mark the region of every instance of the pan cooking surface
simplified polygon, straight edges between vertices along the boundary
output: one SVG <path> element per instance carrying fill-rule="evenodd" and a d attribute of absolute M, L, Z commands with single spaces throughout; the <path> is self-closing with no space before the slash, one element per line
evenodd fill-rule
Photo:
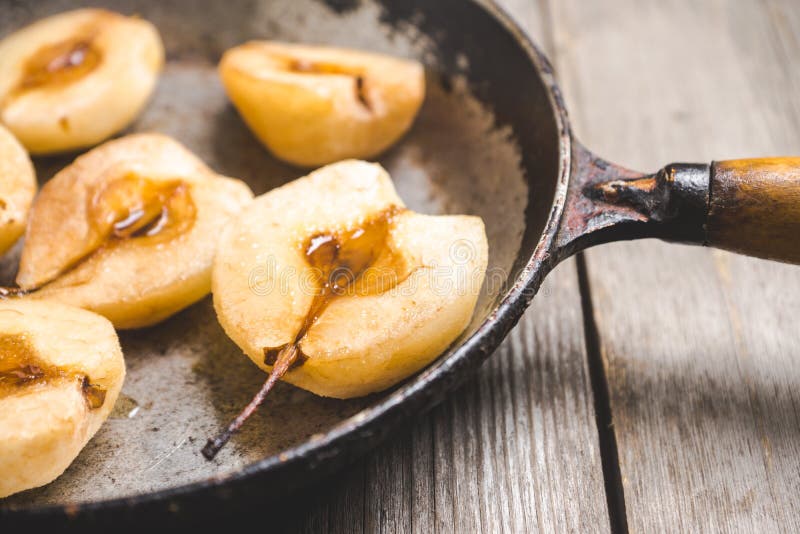
<path fill-rule="evenodd" d="M 168 61 L 153 100 L 131 131 L 158 131 L 174 136 L 219 172 L 246 180 L 258 195 L 306 173 L 276 161 L 257 143 L 226 99 L 214 68 L 223 49 L 254 38 L 343 45 L 422 59 L 430 67 L 427 100 L 411 133 L 380 160 L 392 175 L 400 195 L 412 209 L 426 213 L 476 214 L 486 223 L 490 249 L 488 277 L 473 320 L 463 339 L 487 317 L 508 279 L 523 237 L 528 192 L 518 149 L 509 127 L 497 127 L 491 111 L 475 98 L 459 73 L 437 74 L 437 53 L 429 38 L 409 22 L 394 27 L 383 21 L 381 7 L 366 1 L 348 9 L 333 9 L 315 0 L 202 2 L 188 10 L 184 4 L 156 1 L 110 2 L 106 5 L 125 14 L 137 13 L 157 24 L 167 47 Z M 230 474 L 249 464 L 309 440 L 375 402 L 380 396 L 344 401 L 325 399 L 281 383 L 265 404 L 212 463 L 201 458 L 200 447 L 238 412 L 266 378 L 224 334 L 216 321 L 209 297 L 154 328 L 120 333 L 129 373 L 114 413 L 63 476 L 47 486 L 7 498 L 0 506 L 31 507 L 47 504 L 74 504 L 142 494 Z M 0 17 L 0 36 L 43 16 L 79 6 L 74 1 L 13 2 Z M 41 182 L 73 159 L 74 155 L 36 160 Z M 13 274 L 20 246 L 1 265 L 7 283 Z M 469 70 L 469 62 L 463 57 L 458 66 Z"/>

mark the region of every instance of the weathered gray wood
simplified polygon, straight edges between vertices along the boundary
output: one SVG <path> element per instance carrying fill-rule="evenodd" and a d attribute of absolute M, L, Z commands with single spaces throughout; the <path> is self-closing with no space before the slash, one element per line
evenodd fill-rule
<path fill-rule="evenodd" d="M 800 523 L 800 332 L 796 327 L 800 305 L 800 269 L 706 250 L 644 242 L 601 247 L 587 253 L 589 279 L 600 343 L 607 370 L 629 527 L 635 532 L 674 531 L 799 531 Z M 672 160 L 706 161 L 734 157 L 798 154 L 800 142 L 800 3 L 775 1 L 618 0 L 598 2 L 550 1 L 557 52 L 555 59 L 577 133 L 591 147 L 611 159 L 640 170 L 652 170 Z"/>

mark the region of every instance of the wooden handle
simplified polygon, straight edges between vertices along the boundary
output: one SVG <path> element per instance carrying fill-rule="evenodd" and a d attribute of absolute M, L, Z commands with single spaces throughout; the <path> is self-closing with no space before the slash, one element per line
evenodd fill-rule
<path fill-rule="evenodd" d="M 800 158 L 765 158 L 716 162 L 712 165 L 709 204 L 706 232 L 709 245 L 753 256 L 792 263 L 800 263 Z"/>

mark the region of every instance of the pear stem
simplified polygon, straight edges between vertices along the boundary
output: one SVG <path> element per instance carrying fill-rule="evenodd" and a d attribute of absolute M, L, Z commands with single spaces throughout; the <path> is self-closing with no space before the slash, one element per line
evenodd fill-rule
<path fill-rule="evenodd" d="M 215 437 L 208 440 L 202 451 L 203 456 L 208 460 L 213 460 L 216 455 L 230 439 L 234 433 L 238 432 L 247 420 L 263 402 L 268 394 L 280 378 L 282 378 L 298 359 L 299 351 L 296 343 L 292 343 L 281 350 L 267 379 L 251 401 L 229 425 L 226 429 Z"/>

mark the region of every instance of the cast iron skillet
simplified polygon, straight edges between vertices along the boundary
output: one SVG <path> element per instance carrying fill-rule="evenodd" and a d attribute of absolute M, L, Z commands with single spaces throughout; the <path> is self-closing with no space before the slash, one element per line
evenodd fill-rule
<path fill-rule="evenodd" d="M 700 165 L 673 164 L 650 176 L 626 170 L 592 155 L 573 138 L 562 99 L 548 61 L 520 29 L 494 5 L 463 0 L 245 0 L 182 2 L 112 0 L 106 5 L 122 13 L 138 13 L 158 25 L 166 44 L 169 64 L 153 103 L 132 130 L 158 130 L 174 135 L 218 170 L 247 180 L 258 194 L 304 173 L 278 163 L 257 145 L 226 101 L 213 70 L 223 50 L 252 38 L 271 38 L 345 45 L 420 57 L 429 68 L 429 97 L 418 123 L 402 143 L 382 158 L 411 208 L 431 212 L 470 212 L 483 216 L 489 233 L 492 274 L 502 282 L 484 293 L 471 328 L 434 365 L 387 394 L 348 404 L 314 399 L 287 386 L 262 408 L 266 419 L 253 421 L 218 464 L 206 467 L 197 450 L 207 435 L 231 417 L 264 378 L 252 369 L 218 329 L 207 300 L 154 329 L 121 334 L 129 369 L 126 389 L 156 399 L 142 408 L 166 427 L 184 418 L 189 424 L 182 442 L 160 442 L 137 423 L 151 425 L 144 415 L 130 422 L 110 421 L 63 477 L 50 486 L 7 499 L 0 506 L 0 519 L 11 522 L 73 523 L 80 526 L 184 518 L 201 520 L 220 510 L 256 511 L 341 468 L 384 439 L 398 424 L 436 404 L 490 355 L 526 309 L 547 273 L 561 260 L 591 245 L 614 240 L 650 237 L 714 246 L 783 261 L 800 262 L 799 159 L 748 160 Z M 77 7 L 81 2 L 50 0 L 36 3 L 5 1 L 1 6 L 0 35 L 47 14 Z M 123 463 L 124 474 L 155 471 L 121 494 L 117 488 L 125 481 L 97 478 L 104 461 Z M 125 459 L 128 449 L 176 445 L 147 467 Z M 35 161 L 41 179 L 46 179 L 75 155 Z M 283 409 L 284 415 L 271 418 L 270 401 Z M 198 391 L 195 397 L 173 399 L 181 390 Z M 162 481 L 171 463 L 179 462 L 167 484 Z M 282 441 L 274 435 L 293 434 L 297 439 Z M 184 385 L 169 381 L 172 376 L 185 376 Z"/>

